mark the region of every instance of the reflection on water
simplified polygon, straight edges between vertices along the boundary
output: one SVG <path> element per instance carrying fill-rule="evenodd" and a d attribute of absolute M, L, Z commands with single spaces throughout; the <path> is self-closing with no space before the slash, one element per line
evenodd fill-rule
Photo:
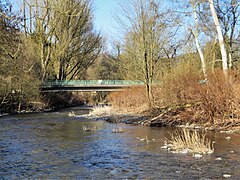
<path fill-rule="evenodd" d="M 213 133 L 208 135 L 216 142 L 214 145 L 215 151 L 213 154 L 200 159 L 195 159 L 186 155 L 178 155 L 169 153 L 161 148 L 165 140 L 174 129 L 168 128 L 151 128 L 147 127 L 118 124 L 111 124 L 101 121 L 95 121 L 90 119 L 73 117 L 68 117 L 69 110 L 58 112 L 29 115 L 9 116 L 0 119 L 0 179 L 36 178 L 41 179 L 71 178 L 78 179 L 112 179 L 117 178 L 164 179 L 216 179 L 223 178 L 223 174 L 230 174 L 232 179 L 238 179 L 240 176 L 240 163 L 239 134 L 230 135 L 232 140 L 225 139 L 228 135 Z M 112 129 L 120 127 L 124 128 L 124 133 L 112 133 Z M 96 131 L 83 131 L 83 126 L 90 127 L 96 127 Z M 147 136 L 150 139 L 156 139 L 155 141 L 147 142 L 138 140 Z M 86 114 L 87 110 L 82 110 L 74 109 L 75 114 Z M 216 160 L 219 156 L 223 160 Z"/>

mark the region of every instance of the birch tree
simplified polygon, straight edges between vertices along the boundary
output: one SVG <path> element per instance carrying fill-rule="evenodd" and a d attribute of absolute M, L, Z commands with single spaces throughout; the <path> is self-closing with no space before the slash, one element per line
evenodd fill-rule
<path fill-rule="evenodd" d="M 225 47 L 223 35 L 219 20 L 217 16 L 216 10 L 215 9 L 213 0 L 208 0 L 210 8 L 210 9 L 212 16 L 216 29 L 218 37 L 218 39 L 220 47 L 222 58 L 222 67 L 225 74 L 227 77 L 228 71 L 228 63 L 227 52 Z"/>
<path fill-rule="evenodd" d="M 220 0 L 222 1 L 216 0 L 216 4 L 215 7 L 219 21 L 223 30 L 223 35 L 226 45 L 227 45 L 229 62 L 228 64 L 230 70 L 233 66 L 233 55 L 236 50 L 235 48 L 234 50 L 234 46 L 237 36 L 237 29 L 239 28 L 240 14 L 240 3 L 236 0 Z"/>
<path fill-rule="evenodd" d="M 202 29 L 200 16 L 202 13 L 201 8 L 202 4 L 203 4 L 201 0 L 189 0 L 187 1 L 173 0 L 174 4 L 173 10 L 172 10 L 175 15 L 176 13 L 176 18 L 175 20 L 179 26 L 183 27 L 182 32 L 187 32 L 185 33 L 189 34 L 187 39 L 183 40 L 184 44 L 190 44 L 192 39 L 191 38 L 193 37 L 195 47 L 199 56 L 201 63 L 201 69 L 205 79 L 207 79 L 207 67 L 206 62 L 202 48 L 203 50 L 204 43 L 207 43 L 199 36 L 204 36 L 203 27 Z M 191 52 L 194 49 L 190 49 Z"/>
<path fill-rule="evenodd" d="M 193 13 L 195 21 L 195 31 L 191 30 L 192 33 L 194 37 L 197 50 L 200 57 L 202 68 L 202 69 L 205 79 L 207 79 L 206 64 L 205 60 L 204 55 L 200 46 L 199 41 L 199 20 L 197 12 L 197 7 L 199 6 L 200 2 L 194 0 L 190 0 L 190 3 L 192 7 L 193 11 Z"/>

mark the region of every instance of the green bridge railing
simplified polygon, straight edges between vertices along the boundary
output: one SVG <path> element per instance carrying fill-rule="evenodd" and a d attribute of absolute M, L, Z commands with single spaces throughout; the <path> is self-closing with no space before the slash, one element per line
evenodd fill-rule
<path fill-rule="evenodd" d="M 122 80 L 68 80 L 60 81 L 62 80 L 58 80 L 54 81 L 48 81 L 44 82 L 43 86 L 61 86 L 76 86 L 83 85 L 81 86 L 92 85 L 144 85 L 144 82 L 140 81 Z"/>

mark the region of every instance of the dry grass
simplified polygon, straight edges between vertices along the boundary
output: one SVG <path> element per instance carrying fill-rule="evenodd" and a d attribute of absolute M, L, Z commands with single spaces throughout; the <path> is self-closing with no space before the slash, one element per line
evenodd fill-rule
<path fill-rule="evenodd" d="M 195 153 L 202 154 L 210 154 L 214 152 L 213 145 L 212 147 L 212 142 L 206 138 L 206 134 L 195 131 L 191 131 L 187 129 L 182 129 L 184 130 L 179 131 L 175 134 L 172 134 L 171 140 L 169 141 L 172 145 L 172 149 L 173 151 L 182 152 L 187 149 L 190 151 L 188 152 L 195 154 Z"/>
<path fill-rule="evenodd" d="M 145 87 L 134 87 L 123 90 L 125 91 L 115 92 L 111 93 L 108 97 L 108 101 L 112 104 L 113 107 L 119 111 L 124 112 L 141 112 L 147 110 L 148 107 L 147 100 L 145 93 Z"/>

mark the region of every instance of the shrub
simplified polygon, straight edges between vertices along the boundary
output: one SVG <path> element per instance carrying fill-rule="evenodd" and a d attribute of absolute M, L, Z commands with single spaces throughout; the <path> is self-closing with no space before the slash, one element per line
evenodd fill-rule
<path fill-rule="evenodd" d="M 19 77 L 11 77 L 6 78 L 0 77 L 1 82 L 0 83 L 0 109 L 4 112 L 12 112 L 24 110 L 28 110 L 28 108 L 32 101 L 37 101 L 40 99 L 39 88 L 39 81 L 33 77 L 29 75 L 21 76 L 19 74 Z"/>
<path fill-rule="evenodd" d="M 209 73 L 208 83 L 207 83 L 203 85 L 199 85 L 196 87 L 197 93 L 195 96 L 199 106 L 196 107 L 196 111 L 200 112 L 201 117 L 208 121 L 212 123 L 218 123 L 222 121 L 225 121 L 230 118 L 232 118 L 237 114 L 233 115 L 233 114 L 236 108 L 238 109 L 239 107 L 240 100 L 236 93 L 235 94 L 236 88 L 236 82 L 234 82 L 226 81 L 225 77 L 221 70 L 217 72 L 213 73 Z"/>
<path fill-rule="evenodd" d="M 178 105 L 177 106 L 181 104 L 192 103 L 194 97 L 190 96 L 190 94 L 188 93 L 194 94 L 195 88 L 198 84 L 199 80 L 201 79 L 197 65 L 196 65 L 190 61 L 183 61 L 178 63 L 175 67 L 170 70 L 169 72 L 165 73 L 164 77 L 162 78 L 159 90 L 155 96 L 157 101 L 158 106 L 169 106 L 174 107 L 172 106 Z"/>
<path fill-rule="evenodd" d="M 131 111 L 136 110 L 143 111 L 147 109 L 147 98 L 145 92 L 145 87 L 138 86 L 140 87 L 134 87 L 126 89 L 123 91 L 115 92 L 111 93 L 108 97 L 108 101 L 112 104 L 113 107 L 119 109 L 117 110 L 126 111 Z"/>
<path fill-rule="evenodd" d="M 238 111 L 240 103 L 240 96 L 238 92 L 239 83 L 237 82 L 237 78 L 228 81 L 221 70 L 213 72 L 208 72 L 208 79 L 206 83 L 201 83 L 201 77 L 194 67 L 188 64 L 184 67 L 181 63 L 163 78 L 163 82 L 159 89 L 159 100 L 158 102 L 160 106 L 180 107 L 184 107 L 187 105 L 191 107 L 192 112 L 194 112 L 194 120 L 199 121 L 206 123 L 208 122 L 212 124 L 221 123 L 226 124 L 234 118 L 239 116 L 240 112 Z M 229 72 L 229 77 L 235 77 L 233 72 Z"/>

